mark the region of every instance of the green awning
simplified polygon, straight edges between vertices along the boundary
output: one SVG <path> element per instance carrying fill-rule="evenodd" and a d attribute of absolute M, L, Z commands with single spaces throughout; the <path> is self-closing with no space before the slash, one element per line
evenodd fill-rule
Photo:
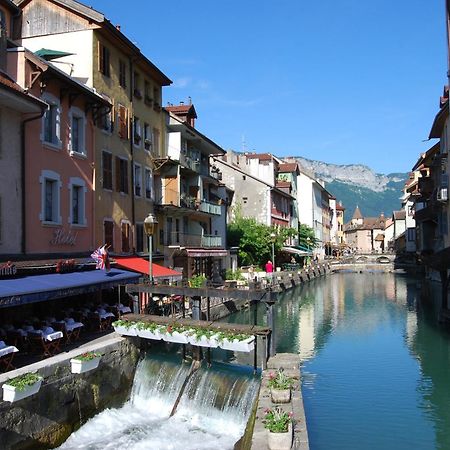
<path fill-rule="evenodd" d="M 292 246 L 295 248 L 303 251 L 310 252 L 312 250 L 310 246 L 309 248 L 301 245 L 297 245 L 299 246 Z"/>
<path fill-rule="evenodd" d="M 35 52 L 36 55 L 48 61 L 49 61 L 63 57 L 73 55 L 73 53 L 65 52 L 43 48 Z"/>

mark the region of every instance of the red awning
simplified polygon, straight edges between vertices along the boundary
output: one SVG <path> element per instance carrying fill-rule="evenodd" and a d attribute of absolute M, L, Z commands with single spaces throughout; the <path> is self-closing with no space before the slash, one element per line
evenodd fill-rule
<path fill-rule="evenodd" d="M 138 272 L 148 275 L 149 273 L 149 263 L 148 259 L 137 257 L 113 257 L 117 262 L 118 266 L 124 268 Z M 152 263 L 152 270 L 154 278 L 182 278 L 182 273 L 176 271 L 154 263 Z"/>

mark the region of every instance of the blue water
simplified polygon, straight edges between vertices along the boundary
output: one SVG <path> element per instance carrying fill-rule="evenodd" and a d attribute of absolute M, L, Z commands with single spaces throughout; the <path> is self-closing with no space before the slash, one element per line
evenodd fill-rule
<path fill-rule="evenodd" d="M 440 286 L 421 288 L 416 280 L 392 274 L 337 274 L 319 279 L 286 294 L 276 307 L 276 352 L 293 352 L 301 355 L 302 387 L 311 450 L 354 449 L 410 450 L 450 449 L 450 333 L 437 322 Z M 252 315 L 247 311 L 234 315 L 230 320 L 236 322 L 247 322 Z M 258 323 L 263 324 L 266 319 L 265 307 L 258 308 Z"/>

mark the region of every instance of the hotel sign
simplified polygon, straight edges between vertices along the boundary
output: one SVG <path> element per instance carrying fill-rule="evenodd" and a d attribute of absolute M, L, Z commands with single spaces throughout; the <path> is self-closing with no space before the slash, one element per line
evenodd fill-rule
<path fill-rule="evenodd" d="M 66 231 L 62 228 L 60 228 L 55 230 L 53 235 L 53 239 L 50 240 L 50 244 L 56 246 L 61 245 L 76 246 L 77 232 L 73 233 L 70 231 Z"/>

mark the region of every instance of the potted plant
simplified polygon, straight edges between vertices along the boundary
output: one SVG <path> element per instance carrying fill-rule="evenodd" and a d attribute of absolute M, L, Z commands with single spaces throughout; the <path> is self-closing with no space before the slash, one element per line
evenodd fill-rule
<path fill-rule="evenodd" d="M 112 325 L 114 328 L 115 332 L 122 335 L 131 336 L 137 336 L 137 334 L 136 323 L 131 321 L 121 320 L 120 320 L 113 322 Z"/>
<path fill-rule="evenodd" d="M 207 278 L 203 275 L 195 275 L 188 280 L 189 287 L 196 288 L 200 288 L 205 286 L 206 284 Z"/>
<path fill-rule="evenodd" d="M 39 390 L 41 386 L 43 378 L 36 373 L 26 373 L 26 374 L 19 376 L 9 380 L 2 385 L 3 391 L 3 401 L 14 402 L 30 396 L 36 394 Z"/>
<path fill-rule="evenodd" d="M 254 349 L 255 341 L 255 337 L 246 334 L 229 332 L 219 332 L 218 335 L 219 346 L 223 349 L 227 350 L 245 352 L 250 352 Z"/>
<path fill-rule="evenodd" d="M 86 352 L 70 360 L 71 366 L 71 372 L 79 374 L 92 370 L 98 367 L 100 360 L 102 355 L 100 353 L 90 352 Z"/>
<path fill-rule="evenodd" d="M 218 336 L 216 332 L 212 330 L 207 329 L 198 327 L 188 331 L 188 342 L 193 345 L 204 347 L 217 348 L 219 344 L 218 340 Z"/>
<path fill-rule="evenodd" d="M 161 333 L 164 327 L 155 323 L 151 322 L 138 322 L 136 327 L 137 331 L 137 336 L 147 339 L 158 340 L 162 340 L 162 335 Z"/>
<path fill-rule="evenodd" d="M 181 325 L 176 323 L 167 326 L 165 330 L 161 334 L 163 341 L 169 342 L 187 344 L 188 340 L 187 329 Z"/>
<path fill-rule="evenodd" d="M 268 446 L 270 450 L 290 450 L 292 445 L 292 412 L 288 413 L 278 407 L 265 410 L 264 426 L 268 431 Z"/>
<path fill-rule="evenodd" d="M 272 401 L 274 403 L 289 403 L 291 398 L 291 388 L 294 383 L 294 379 L 286 375 L 283 369 L 281 367 L 276 374 L 270 373 L 269 376 L 268 386 L 270 389 Z"/>

